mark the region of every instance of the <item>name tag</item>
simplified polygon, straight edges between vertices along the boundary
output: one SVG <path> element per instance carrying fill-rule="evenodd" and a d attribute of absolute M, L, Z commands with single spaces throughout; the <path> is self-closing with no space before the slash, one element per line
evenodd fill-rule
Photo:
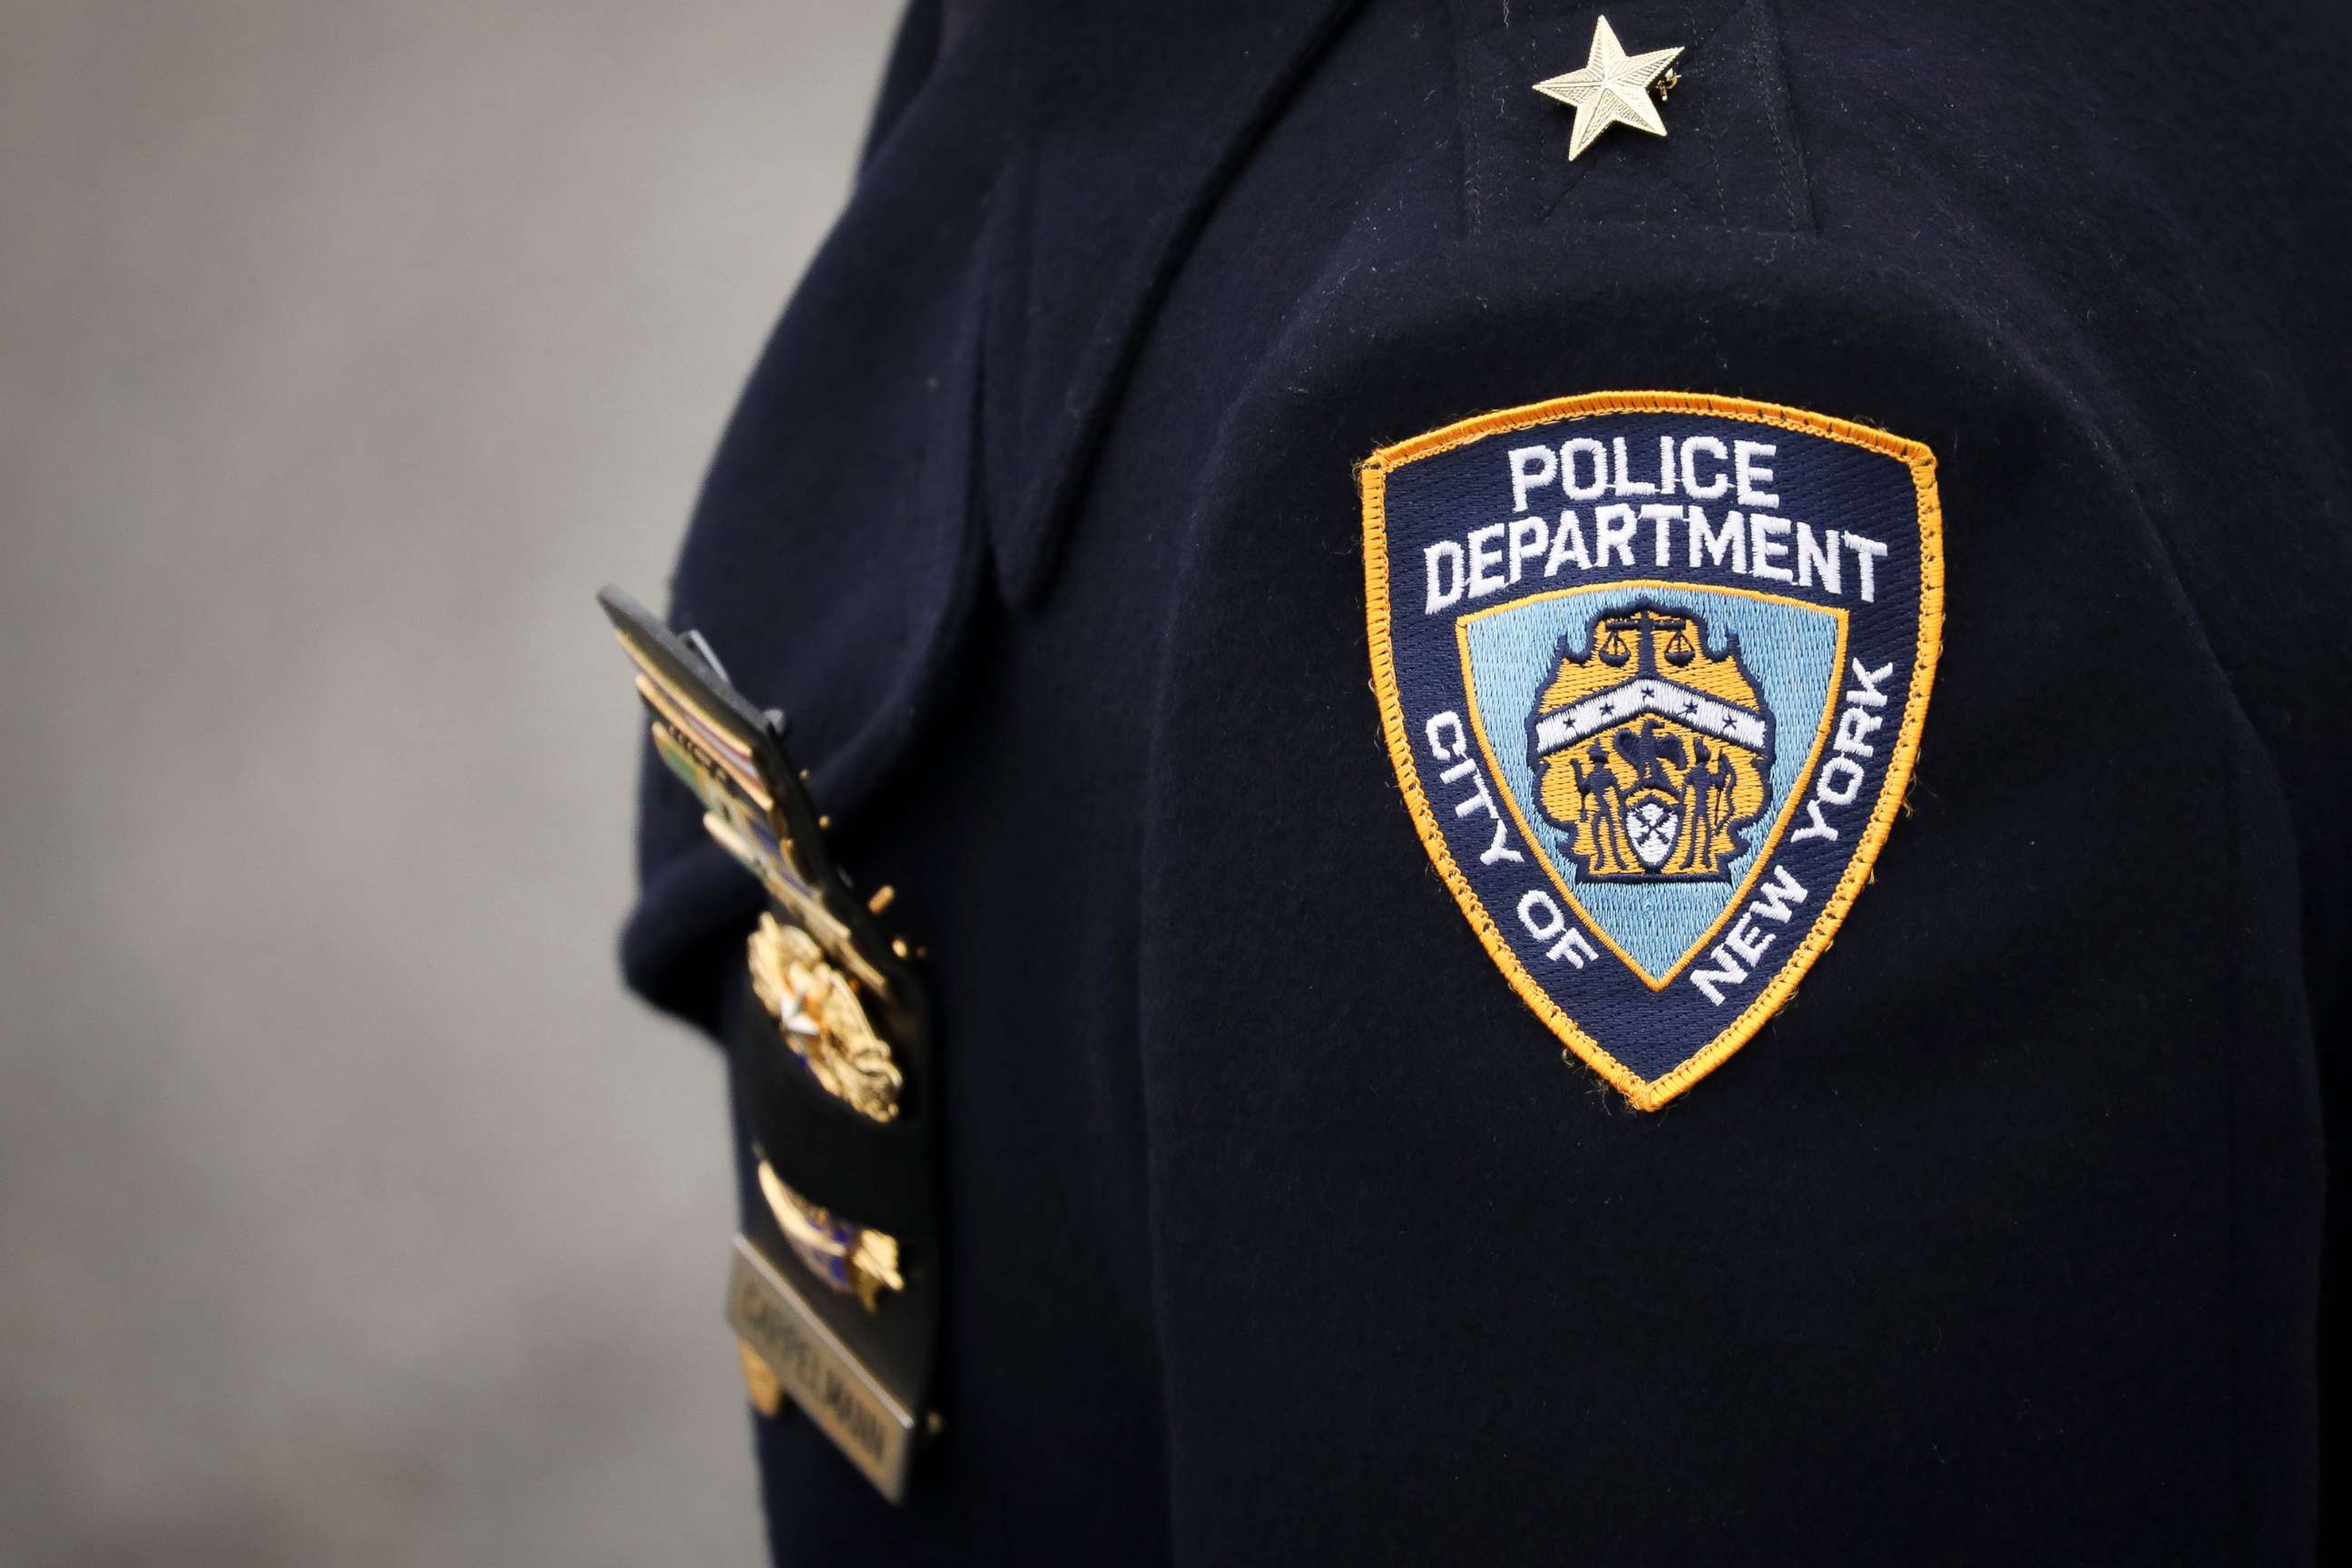
<path fill-rule="evenodd" d="M 727 1290 L 727 1321 L 765 1362 L 782 1390 L 893 1504 L 903 1501 L 919 1428 L 908 1391 L 896 1391 L 850 1351 L 801 1291 L 746 1238 L 736 1237 Z"/>

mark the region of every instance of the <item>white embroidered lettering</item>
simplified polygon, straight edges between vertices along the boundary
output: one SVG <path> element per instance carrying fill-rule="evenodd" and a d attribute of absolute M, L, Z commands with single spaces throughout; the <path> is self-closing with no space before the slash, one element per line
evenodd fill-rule
<path fill-rule="evenodd" d="M 1752 911 L 1744 911 L 1726 933 L 1723 946 L 1738 955 L 1751 965 L 1759 961 L 1775 940 L 1771 934 L 1761 932 L 1754 927 Z"/>
<path fill-rule="evenodd" d="M 1749 512 L 1750 543 L 1749 570 L 1753 575 L 1793 584 L 1796 574 L 1788 568 L 1772 564 L 1774 559 L 1790 554 L 1791 547 L 1780 537 L 1790 533 L 1790 524 L 1787 520 L 1759 512 Z"/>
<path fill-rule="evenodd" d="M 1594 565 L 1605 569 L 1613 550 L 1621 563 L 1629 569 L 1633 567 L 1632 541 L 1637 523 L 1635 509 L 1622 502 L 1597 508 L 1595 514 Z"/>
<path fill-rule="evenodd" d="M 1599 441 L 1589 437 L 1573 437 L 1564 442 L 1559 449 L 1559 478 L 1564 491 L 1570 500 L 1590 500 L 1600 498 L 1608 489 L 1608 468 L 1606 453 Z M 1589 486 L 1579 479 L 1578 463 L 1580 458 L 1590 460 L 1592 478 Z"/>
<path fill-rule="evenodd" d="M 1875 755 L 1875 748 L 1863 738 L 1884 726 L 1885 721 L 1857 706 L 1849 705 L 1841 710 L 1836 730 L 1834 750 L 1867 758 Z"/>
<path fill-rule="evenodd" d="M 1864 772 L 1860 764 L 1843 755 L 1832 756 L 1822 767 L 1817 784 L 1816 793 L 1821 799 L 1836 805 L 1851 805 L 1864 781 Z"/>
<path fill-rule="evenodd" d="M 1840 837 L 1839 832 L 1823 817 L 1818 800 L 1808 800 L 1806 805 L 1809 820 L 1808 825 L 1793 831 L 1790 835 L 1791 841 L 1819 838 L 1835 842 Z"/>
<path fill-rule="evenodd" d="M 1631 495 L 1653 495 L 1657 493 L 1657 487 L 1654 482 L 1633 480 L 1629 476 L 1626 442 L 1624 437 L 1612 437 L 1612 445 L 1615 467 L 1615 477 L 1614 493 L 1621 496 Z"/>
<path fill-rule="evenodd" d="M 1508 580 L 1515 584 L 1521 579 L 1523 562 L 1541 559 L 1545 554 L 1549 527 L 1543 517 L 1539 515 L 1516 520 L 1509 526 Z"/>
<path fill-rule="evenodd" d="M 1496 523 L 1472 531 L 1467 537 L 1469 551 L 1468 596 L 1475 600 L 1503 590 L 1507 584 L 1506 578 L 1492 574 L 1489 569 L 1503 565 L 1502 541 L 1507 524 Z"/>
<path fill-rule="evenodd" d="M 1686 507 L 1690 530 L 1688 558 L 1691 568 L 1700 567 L 1704 549 L 1706 560 L 1719 566 L 1727 564 L 1730 571 L 1743 574 L 1747 572 L 1746 539 L 1743 514 L 1736 509 L 1728 511 L 1720 531 L 1710 525 L 1704 509 L 1694 503 Z"/>
<path fill-rule="evenodd" d="M 1724 496 L 1730 486 L 1730 477 L 1723 470 L 1728 458 L 1724 443 L 1716 437 L 1701 436 L 1689 438 L 1683 445 L 1681 456 L 1681 475 L 1684 492 L 1696 499 L 1711 500 Z M 1701 452 L 1710 454 L 1717 467 L 1712 479 L 1703 484 L 1697 477 L 1694 458 Z"/>
<path fill-rule="evenodd" d="M 1801 904 L 1807 897 L 1807 890 L 1784 866 L 1775 866 L 1770 879 L 1761 885 L 1749 907 L 1750 912 L 1761 915 L 1778 923 L 1786 924 L 1791 918 L 1795 906 Z"/>
<path fill-rule="evenodd" d="M 1776 508 L 1780 503 L 1779 496 L 1759 488 L 1774 482 L 1774 470 L 1761 466 L 1757 459 L 1775 457 L 1777 450 L 1775 444 L 1737 440 L 1734 444 L 1734 463 L 1738 500 L 1745 508 Z"/>
<path fill-rule="evenodd" d="M 1557 460 L 1551 448 L 1544 445 L 1513 449 L 1507 455 L 1512 476 L 1515 512 L 1528 510 L 1529 490 L 1549 485 L 1557 477 Z"/>
<path fill-rule="evenodd" d="M 1883 542 L 1848 532 L 1844 538 L 1845 545 L 1854 552 L 1858 563 L 1861 598 L 1865 602 L 1874 602 L 1874 562 L 1888 555 L 1887 548 Z"/>
<path fill-rule="evenodd" d="M 1433 614 L 1460 601 L 1465 587 L 1464 554 L 1460 545 L 1451 541 L 1443 541 L 1426 547 L 1427 600 L 1424 614 Z"/>
<path fill-rule="evenodd" d="M 1814 530 L 1801 520 L 1796 524 L 1797 582 L 1801 586 L 1811 586 L 1817 576 L 1823 590 L 1833 595 L 1842 594 L 1838 530 L 1827 530 L 1817 539 Z"/>
<path fill-rule="evenodd" d="M 1873 669 L 1865 668 L 1857 658 L 1850 661 L 1851 670 L 1858 685 L 1844 697 L 1845 702 L 1875 708 L 1886 706 L 1889 700 L 1878 688 L 1880 683 L 1890 677 L 1894 668 L 1891 661 Z"/>
<path fill-rule="evenodd" d="M 1724 999 L 1723 986 L 1738 984 L 1747 977 L 1747 969 L 1727 953 L 1726 944 L 1718 942 L 1710 954 L 1714 966 L 1709 968 L 1693 968 L 1689 973 L 1689 980 L 1716 1005 L 1720 1006 Z"/>
<path fill-rule="evenodd" d="M 1524 861 L 1523 854 L 1508 847 L 1508 831 L 1475 760 L 1469 753 L 1466 731 L 1459 715 L 1449 710 L 1432 716 L 1425 727 L 1425 734 L 1433 760 L 1454 763 L 1438 775 L 1443 783 L 1453 784 L 1468 777 L 1473 780 L 1472 794 L 1454 804 L 1454 814 L 1458 819 L 1484 811 L 1493 822 L 1492 840 L 1479 855 L 1481 864 L 1491 865 L 1503 861 Z"/>
<path fill-rule="evenodd" d="M 1654 564 L 1662 569 L 1670 565 L 1669 523 L 1682 517 L 1683 509 L 1679 504 L 1644 503 L 1639 510 L 1641 519 L 1654 523 Z"/>
<path fill-rule="evenodd" d="M 1525 893 L 1517 903 L 1517 914 L 1528 934 L 1538 943 L 1550 943 L 1546 956 L 1555 962 L 1565 960 L 1573 967 L 1580 970 L 1589 960 L 1598 958 L 1598 952 L 1581 931 L 1570 925 L 1563 911 L 1549 893 L 1538 889 Z"/>
<path fill-rule="evenodd" d="M 1549 555 L 1545 563 L 1544 574 L 1548 578 L 1556 574 L 1564 563 L 1572 563 L 1580 570 L 1590 571 L 1591 563 L 1588 556 L 1580 521 L 1573 509 L 1563 509 Z"/>

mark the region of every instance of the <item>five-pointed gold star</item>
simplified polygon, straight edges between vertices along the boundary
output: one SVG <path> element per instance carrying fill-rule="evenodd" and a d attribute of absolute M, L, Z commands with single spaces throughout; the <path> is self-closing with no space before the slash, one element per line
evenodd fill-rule
<path fill-rule="evenodd" d="M 1572 162 L 1611 124 L 1623 123 L 1662 137 L 1667 132 L 1650 95 L 1651 85 L 1683 51 L 1679 47 L 1627 57 L 1604 16 L 1598 16 L 1585 68 L 1535 84 L 1535 89 L 1576 109 L 1569 155 Z"/>

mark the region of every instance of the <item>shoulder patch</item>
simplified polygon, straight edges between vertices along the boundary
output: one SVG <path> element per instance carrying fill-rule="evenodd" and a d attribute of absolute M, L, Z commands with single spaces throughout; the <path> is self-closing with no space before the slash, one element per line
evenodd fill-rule
<path fill-rule="evenodd" d="M 1718 1066 L 1761 1027 L 1833 939 L 1898 813 L 1919 742 L 1941 637 L 1942 539 L 1932 454 L 1924 446 L 1864 426 L 1769 404 L 1674 392 L 1583 395 L 1480 416 L 1381 449 L 1360 468 L 1370 649 L 1387 745 L 1420 837 L 1472 926 L 1515 990 L 1579 1057 L 1643 1110 L 1656 1110 Z"/>

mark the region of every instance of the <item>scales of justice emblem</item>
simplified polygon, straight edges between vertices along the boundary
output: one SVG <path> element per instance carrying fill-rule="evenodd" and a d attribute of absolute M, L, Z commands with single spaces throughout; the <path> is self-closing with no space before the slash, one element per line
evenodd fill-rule
<path fill-rule="evenodd" d="M 1554 673 L 1527 722 L 1541 815 L 1561 833 L 1561 847 L 1582 882 L 1723 881 L 1769 801 L 1774 721 L 1740 658 L 1736 635 L 1711 645 L 1703 616 L 1686 608 L 1642 599 L 1593 615 L 1580 647 L 1564 637 Z"/>

